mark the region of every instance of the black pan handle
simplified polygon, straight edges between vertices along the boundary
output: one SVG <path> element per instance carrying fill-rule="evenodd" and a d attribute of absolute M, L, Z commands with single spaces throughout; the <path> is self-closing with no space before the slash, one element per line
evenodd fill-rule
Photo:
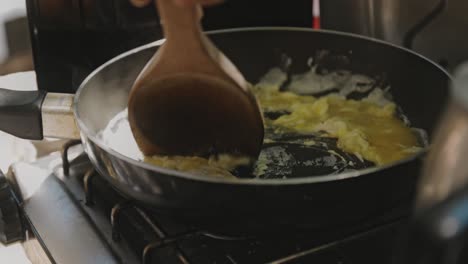
<path fill-rule="evenodd" d="M 41 108 L 47 92 L 42 90 L 32 91 L 19 91 L 4 89 L 0 88 L 0 130 L 21 138 L 27 139 L 38 140 L 42 139 L 43 137 L 42 121 Z"/>
<path fill-rule="evenodd" d="M 397 258 L 394 264 L 445 264 L 466 263 L 468 255 L 464 250 L 466 250 L 468 238 L 468 185 L 443 201 L 427 209 L 416 214 L 410 224 L 407 239 L 403 244 L 399 244 L 400 250 Z"/>

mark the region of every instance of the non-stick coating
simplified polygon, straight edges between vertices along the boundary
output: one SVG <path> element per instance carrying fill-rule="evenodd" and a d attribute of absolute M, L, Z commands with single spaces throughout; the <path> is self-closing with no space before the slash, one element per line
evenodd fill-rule
<path fill-rule="evenodd" d="M 421 160 L 417 157 L 380 169 L 373 169 L 336 176 L 324 176 L 282 180 L 254 180 L 244 179 L 237 181 L 195 176 L 162 169 L 127 158 L 111 150 L 98 139 L 97 133 L 105 128 L 109 120 L 126 107 L 128 93 L 136 77 L 156 49 L 157 43 L 126 53 L 99 68 L 84 81 L 76 97 L 76 114 L 86 151 L 99 172 L 122 193 L 153 208 L 185 215 L 192 219 L 199 218 L 201 222 L 234 223 L 252 222 L 256 225 L 283 224 L 312 227 L 332 226 L 348 222 L 359 221 L 371 215 L 380 214 L 397 204 L 409 202 L 412 198 Z M 425 129 L 430 134 L 441 111 L 448 93 L 447 89 L 449 77 L 442 69 L 426 59 L 412 52 L 378 41 L 341 33 L 303 29 L 277 28 L 257 28 L 221 31 L 211 34 L 211 39 L 238 67 L 249 81 L 255 82 L 273 66 L 277 65 L 281 54 L 285 53 L 293 58 L 293 71 L 299 73 L 305 70 L 307 60 L 319 50 L 327 50 L 334 54 L 345 54 L 350 58 L 349 63 L 344 66 L 356 73 L 362 73 L 370 76 L 385 75 L 395 100 L 401 107 L 414 126 Z"/>

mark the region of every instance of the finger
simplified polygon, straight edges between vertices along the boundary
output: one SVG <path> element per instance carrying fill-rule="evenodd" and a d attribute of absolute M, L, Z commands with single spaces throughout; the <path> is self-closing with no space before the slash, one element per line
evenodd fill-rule
<path fill-rule="evenodd" d="M 130 1 L 134 6 L 139 7 L 144 7 L 151 3 L 153 1 L 151 0 L 130 0 Z"/>
<path fill-rule="evenodd" d="M 176 4 L 177 4 L 181 6 L 188 6 L 192 5 L 199 4 L 206 6 L 218 4 L 223 2 L 223 0 L 175 0 Z"/>

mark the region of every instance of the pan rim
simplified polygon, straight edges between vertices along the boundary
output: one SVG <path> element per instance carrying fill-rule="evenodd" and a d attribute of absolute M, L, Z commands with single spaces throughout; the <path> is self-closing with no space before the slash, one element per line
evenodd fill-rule
<path fill-rule="evenodd" d="M 223 184 L 248 185 L 252 186 L 261 185 L 269 185 L 273 186 L 282 185 L 293 185 L 329 182 L 354 178 L 385 170 L 397 166 L 404 164 L 422 157 L 427 152 L 429 147 L 425 148 L 406 158 L 381 166 L 376 166 L 364 169 L 336 174 L 332 174 L 316 176 L 309 176 L 297 178 L 276 179 L 244 178 L 233 178 L 217 177 L 193 174 L 160 167 L 131 158 L 120 153 L 107 146 L 104 142 L 95 135 L 91 133 L 80 117 L 78 111 L 78 103 L 81 93 L 85 88 L 88 82 L 104 68 L 121 59 L 130 55 L 152 47 L 160 46 L 166 40 L 160 39 L 125 52 L 111 59 L 96 69 L 86 77 L 79 87 L 74 98 L 74 102 L 73 111 L 82 136 L 90 140 L 107 153 L 133 165 L 141 168 L 170 176 L 180 177 L 189 180 L 196 180 L 210 183 Z M 294 27 L 286 27 L 268 26 L 266 27 L 246 27 L 215 30 L 205 32 L 209 35 L 214 34 L 231 33 L 249 31 L 292 31 L 317 32 L 334 35 L 356 38 L 388 46 L 394 49 L 397 49 L 417 57 L 431 64 L 440 70 L 447 76 L 448 80 L 452 79 L 450 74 L 442 67 L 426 57 L 420 54 L 406 48 L 381 40 L 352 33 L 329 30 Z"/>

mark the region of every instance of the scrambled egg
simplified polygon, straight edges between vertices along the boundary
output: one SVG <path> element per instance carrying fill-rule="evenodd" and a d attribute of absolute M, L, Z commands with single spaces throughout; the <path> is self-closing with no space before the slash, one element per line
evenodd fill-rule
<path fill-rule="evenodd" d="M 404 158 L 420 150 L 418 139 L 411 129 L 401 120 L 396 116 L 396 104 L 389 102 L 380 103 L 376 100 L 370 100 L 371 96 L 362 100 L 353 100 L 334 94 L 318 98 L 311 96 L 299 95 L 289 92 L 281 92 L 274 87 L 260 87 L 256 86 L 254 91 L 264 111 L 283 112 L 288 112 L 274 120 L 265 119 L 265 124 L 280 132 L 290 132 L 302 134 L 319 133 L 327 137 L 333 137 L 338 139 L 338 147 L 347 152 L 373 162 L 378 165 L 384 165 Z"/>
<path fill-rule="evenodd" d="M 263 81 L 252 88 L 264 112 L 275 112 L 277 118 L 264 118 L 266 131 L 272 131 L 276 134 L 284 133 L 306 135 L 318 135 L 337 139 L 337 147 L 360 158 L 373 162 L 377 165 L 384 165 L 404 158 L 421 150 L 417 135 L 396 115 L 396 105 L 384 98 L 384 92 L 377 88 L 365 98 L 359 101 L 348 99 L 343 95 L 334 94 L 318 98 L 313 96 L 300 95 L 295 93 L 279 91 L 279 84 L 286 79 L 285 74 L 272 71 L 267 82 Z M 248 158 L 223 155 L 206 159 L 201 157 L 163 156 L 144 157 L 134 140 L 128 121 L 127 109 L 110 121 L 107 127 L 102 133 L 103 138 L 108 145 L 125 155 L 161 167 L 195 174 L 219 177 L 234 177 L 232 172 L 236 167 L 252 164 Z M 278 147 L 262 152 L 254 168 L 254 174 L 259 176 L 269 168 L 293 170 L 289 162 L 294 160 L 283 148 Z M 263 143 L 272 143 L 276 141 L 268 132 Z M 299 143 L 305 146 L 309 146 L 317 144 L 314 140 L 307 140 Z"/>
<path fill-rule="evenodd" d="M 214 157 L 207 158 L 197 157 L 173 156 L 159 156 L 145 157 L 144 161 L 151 164 L 165 168 L 200 175 L 220 177 L 234 177 L 231 172 L 239 166 L 249 165 L 251 162 L 249 158 L 245 157 L 237 157 L 225 154 Z"/>
<path fill-rule="evenodd" d="M 383 100 L 377 95 L 381 90 L 362 100 L 353 100 L 334 94 L 318 98 L 311 96 L 300 95 L 290 92 L 280 92 L 277 87 L 255 86 L 253 90 L 264 112 L 280 112 L 285 113 L 275 120 L 265 118 L 266 129 L 274 129 L 276 133 L 317 134 L 326 137 L 333 137 L 338 139 L 337 146 L 344 151 L 350 153 L 379 165 L 387 164 L 404 158 L 420 150 L 418 139 L 411 129 L 396 115 L 396 104 Z M 231 172 L 238 166 L 249 165 L 250 159 L 243 157 L 236 157 L 227 155 L 207 159 L 199 157 L 163 156 L 146 157 L 144 161 L 161 167 L 202 175 L 222 177 L 234 177 Z M 266 169 L 266 163 L 260 159 L 256 164 L 254 174 Z M 314 141 L 310 140 L 302 143 L 304 145 L 315 145 Z M 265 144 L 273 140 L 265 137 Z"/>

